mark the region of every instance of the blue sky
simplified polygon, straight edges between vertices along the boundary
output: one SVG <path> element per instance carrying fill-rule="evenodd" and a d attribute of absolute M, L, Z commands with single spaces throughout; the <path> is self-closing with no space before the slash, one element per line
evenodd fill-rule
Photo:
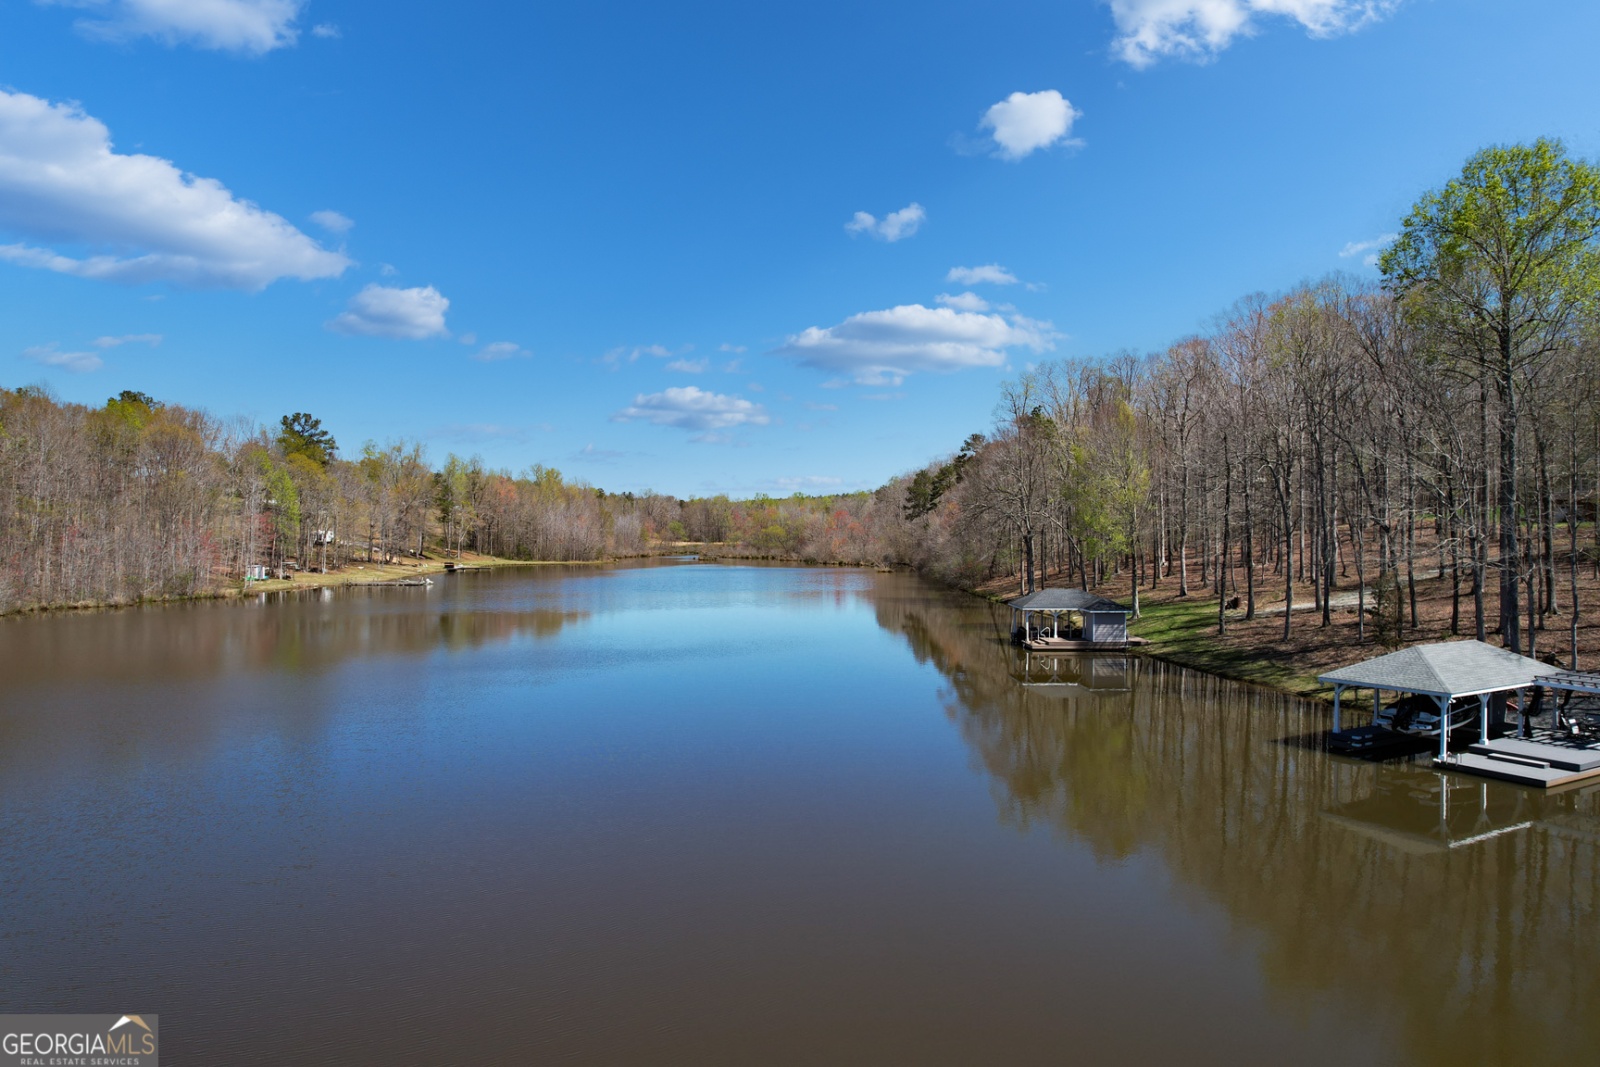
<path fill-rule="evenodd" d="M 1583 157 L 1600 156 L 1599 5 L 1568 0 L 1059 0 L 1055 3 L 731 5 L 353 3 L 335 0 L 0 0 L 0 385 L 43 383 L 64 399 L 95 403 L 124 388 L 265 423 L 298 409 L 318 414 L 347 451 L 401 436 L 514 470 L 540 462 L 609 489 L 738 494 L 869 488 L 948 451 L 991 422 L 998 383 L 1038 360 L 1157 349 L 1206 325 L 1237 298 L 1341 270 L 1371 273 L 1364 259 L 1423 190 L 1443 183 L 1481 145 L 1556 135 Z"/>

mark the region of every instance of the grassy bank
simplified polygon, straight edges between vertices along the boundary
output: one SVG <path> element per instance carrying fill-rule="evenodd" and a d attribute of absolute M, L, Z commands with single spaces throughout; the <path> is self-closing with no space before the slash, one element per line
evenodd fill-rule
<path fill-rule="evenodd" d="M 17 608 L 0 616 L 15 616 L 61 611 L 103 610 L 137 605 L 234 598 L 248 595 L 385 583 L 446 572 L 448 564 L 472 568 L 605 565 L 611 560 L 577 561 L 540 561 L 516 560 L 465 552 L 460 555 L 440 556 L 426 555 L 422 558 L 388 563 L 351 563 L 325 572 L 292 572 L 289 578 L 245 582 L 237 579 L 209 592 L 192 595 L 30 606 Z"/>
<path fill-rule="evenodd" d="M 1216 602 L 1175 598 L 1167 601 L 1143 605 L 1141 618 L 1132 621 L 1129 632 L 1150 642 L 1145 651 L 1168 661 L 1234 679 L 1246 681 L 1305 696 L 1325 696 L 1326 687 L 1316 681 L 1316 675 L 1334 665 L 1317 666 L 1318 657 L 1307 657 L 1300 649 L 1286 655 L 1278 642 L 1268 640 L 1230 641 L 1218 635 Z M 1243 625 L 1242 620 L 1233 620 L 1235 625 Z"/>
<path fill-rule="evenodd" d="M 1144 652 L 1174 663 L 1316 699 L 1331 700 L 1331 689 L 1315 681 L 1318 675 L 1407 645 L 1472 637 L 1475 630 L 1470 596 L 1463 595 L 1455 632 L 1451 628 L 1451 588 L 1447 578 L 1418 579 L 1414 622 L 1407 597 L 1404 628 L 1396 645 L 1382 645 L 1377 638 L 1371 589 L 1367 590 L 1365 626 L 1358 612 L 1359 596 L 1353 576 L 1341 576 L 1330 602 L 1334 605 L 1325 625 L 1309 586 L 1295 585 L 1293 619 L 1285 637 L 1283 588 L 1258 588 L 1255 617 L 1246 619 L 1242 608 L 1225 612 L 1225 629 L 1219 633 L 1217 599 L 1200 592 L 1180 599 L 1173 580 L 1166 576 L 1157 588 L 1141 590 L 1141 618 L 1130 621 L 1130 633 L 1150 641 Z M 1570 576 L 1562 574 L 1557 596 L 1562 613 L 1549 615 L 1534 633 L 1534 656 L 1560 667 L 1572 664 Z M 1592 668 L 1600 661 L 1600 576 L 1586 564 L 1578 579 L 1578 660 L 1581 667 Z M 976 591 L 1000 601 L 1017 597 L 1017 579 L 1013 576 L 987 583 Z M 1112 581 L 1094 591 L 1125 604 L 1130 602 L 1126 583 Z M 1485 637 L 1492 645 L 1501 643 L 1492 617 Z M 1050 585 L 1076 585 L 1073 581 L 1052 577 Z M 1495 612 L 1493 596 L 1487 598 L 1486 610 Z"/>
<path fill-rule="evenodd" d="M 466 552 L 457 557 L 454 553 L 447 557 L 426 555 L 422 559 L 397 561 L 392 563 L 354 563 L 326 572 L 291 572 L 291 578 L 232 583 L 222 595 L 236 595 L 370 584 L 379 584 L 446 572 L 448 563 L 462 567 L 481 568 L 566 565 L 598 565 L 608 560 L 566 562 L 514 560 Z"/>

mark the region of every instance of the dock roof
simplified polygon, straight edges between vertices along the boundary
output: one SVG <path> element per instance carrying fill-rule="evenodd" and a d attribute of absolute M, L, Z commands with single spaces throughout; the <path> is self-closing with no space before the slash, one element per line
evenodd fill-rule
<path fill-rule="evenodd" d="M 1068 611 L 1094 611 L 1131 613 L 1130 609 L 1114 601 L 1079 589 L 1069 588 L 1046 588 L 1008 602 L 1008 606 L 1016 610 L 1053 612 Z"/>
<path fill-rule="evenodd" d="M 1416 693 L 1437 697 L 1473 695 L 1521 688 L 1533 684 L 1536 678 L 1552 673 L 1549 665 L 1479 641 L 1467 640 L 1418 645 L 1319 675 L 1318 681 L 1338 685 Z"/>

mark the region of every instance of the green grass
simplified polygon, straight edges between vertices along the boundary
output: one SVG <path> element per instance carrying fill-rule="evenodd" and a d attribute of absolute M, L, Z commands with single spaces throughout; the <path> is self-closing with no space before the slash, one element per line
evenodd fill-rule
<path fill-rule="evenodd" d="M 1202 599 L 1172 601 L 1143 606 L 1141 618 L 1131 621 L 1130 632 L 1151 642 L 1147 650 L 1156 656 L 1185 666 L 1306 696 L 1326 696 L 1326 687 L 1316 682 L 1314 674 L 1304 673 L 1283 650 L 1224 644 L 1216 633 L 1217 614 L 1215 601 Z"/>

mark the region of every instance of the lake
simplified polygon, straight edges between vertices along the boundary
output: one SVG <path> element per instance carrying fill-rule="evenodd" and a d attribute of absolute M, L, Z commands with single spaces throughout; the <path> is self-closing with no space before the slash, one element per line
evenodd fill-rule
<path fill-rule="evenodd" d="M 1031 657 L 1005 643 L 1005 610 L 896 572 L 665 562 L 602 568 L 523 568 L 445 576 L 430 588 L 358 588 L 254 600 L 0 620 L 0 1011 L 156 1012 L 169 1064 L 807 1063 L 1017 1063 L 1440 1064 L 1589 1062 L 1600 1042 L 1600 803 L 1585 793 L 1550 796 L 1412 765 L 1334 760 L 1314 747 L 1328 709 L 1139 657 Z"/>

